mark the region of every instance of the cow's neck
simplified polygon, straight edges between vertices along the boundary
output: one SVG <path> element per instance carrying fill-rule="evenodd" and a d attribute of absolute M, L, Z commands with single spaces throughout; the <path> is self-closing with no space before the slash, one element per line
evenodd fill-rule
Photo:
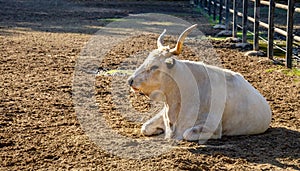
<path fill-rule="evenodd" d="M 181 101 L 180 92 L 178 88 L 175 83 L 171 83 L 173 84 L 169 84 L 169 86 L 165 88 L 164 93 L 165 91 L 165 104 L 167 108 L 168 106 L 168 112 L 167 114 L 170 121 L 170 124 L 173 125 L 175 124 L 178 118 L 178 114 L 180 110 Z"/>

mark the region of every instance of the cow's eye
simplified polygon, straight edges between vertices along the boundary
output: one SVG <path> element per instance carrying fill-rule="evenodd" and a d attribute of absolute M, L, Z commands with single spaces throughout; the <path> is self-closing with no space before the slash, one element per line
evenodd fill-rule
<path fill-rule="evenodd" d="M 159 67 L 155 65 L 151 67 L 150 70 L 153 71 L 159 68 Z"/>

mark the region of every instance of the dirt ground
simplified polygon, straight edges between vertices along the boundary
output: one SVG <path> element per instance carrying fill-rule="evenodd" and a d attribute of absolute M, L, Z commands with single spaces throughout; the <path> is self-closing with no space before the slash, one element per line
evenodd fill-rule
<path fill-rule="evenodd" d="M 211 40 L 224 68 L 239 72 L 256 88 L 266 97 L 272 109 L 273 115 L 271 126 L 264 134 L 248 136 L 224 137 L 220 140 L 209 140 L 204 147 L 194 142 L 180 142 L 177 148 L 155 157 L 138 160 L 118 157 L 109 153 L 90 140 L 83 130 L 76 116 L 72 96 L 72 87 L 74 71 L 76 60 L 82 49 L 96 31 L 110 22 L 112 18 L 124 17 L 134 13 L 151 12 L 170 14 L 178 16 L 190 22 L 199 24 L 199 29 L 207 35 L 214 35 L 216 32 L 204 17 L 192 11 L 187 1 L 112 1 L 98 1 L 94 0 L 78 1 L 74 0 L 50 1 L 31 0 L 23 1 L 12 0 L 10 1 L 0 0 L 0 123 L 0 170 L 173 170 L 300 170 L 300 76 L 291 75 L 289 71 L 264 58 L 254 57 L 245 57 L 239 49 L 232 49 L 229 42 Z M 141 123 L 132 122 L 127 120 L 119 114 L 112 101 L 112 94 L 110 89 L 114 76 L 98 76 L 96 82 L 96 92 L 97 100 L 102 107 L 98 109 L 105 115 L 111 126 L 125 136 L 138 139 L 142 137 L 139 132 Z M 146 35 L 127 40 L 113 49 L 104 64 L 107 69 L 116 69 L 122 60 L 141 48 L 150 49 L 155 47 L 156 35 Z M 142 111 L 149 108 L 149 102 L 144 97 L 130 94 L 130 98 L 137 109 Z M 179 58 L 188 59 L 194 59 L 185 50 Z M 115 59 L 116 53 L 120 57 Z"/>

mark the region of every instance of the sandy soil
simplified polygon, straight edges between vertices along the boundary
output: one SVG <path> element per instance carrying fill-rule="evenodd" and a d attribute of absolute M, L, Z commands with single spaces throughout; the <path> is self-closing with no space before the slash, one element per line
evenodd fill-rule
<path fill-rule="evenodd" d="M 266 97 L 273 111 L 273 117 L 270 129 L 265 134 L 249 136 L 224 137 L 220 140 L 209 140 L 204 147 L 194 142 L 180 142 L 177 148 L 155 157 L 137 160 L 119 157 L 109 153 L 98 146 L 86 135 L 77 118 L 72 98 L 72 87 L 74 70 L 77 58 L 85 44 L 98 29 L 108 23 L 110 18 L 123 17 L 129 14 L 145 12 L 159 12 L 179 16 L 188 21 L 199 24 L 199 29 L 209 36 L 216 33 L 201 15 L 191 11 L 187 2 L 153 1 L 73 1 L 19 1 L 15 0 L 9 1 L 0 0 L 0 93 L 0 170 L 81 170 L 232 170 L 300 170 L 300 118 L 299 114 L 300 106 L 300 78 L 289 74 L 284 68 L 273 64 L 269 59 L 254 57 L 244 57 L 242 52 L 237 49 L 231 49 L 231 43 L 219 41 L 210 41 L 220 58 L 224 68 L 239 72 Z M 112 99 L 111 84 L 114 80 L 114 76 L 98 76 L 96 80 L 96 92 L 97 102 L 101 105 L 99 109 L 104 115 L 110 126 L 121 134 L 131 138 L 143 139 L 139 132 L 141 123 L 129 121 L 119 113 Z M 127 40 L 113 49 L 102 64 L 107 69 L 116 69 L 120 63 L 141 48 L 150 49 L 154 48 L 157 35 L 146 35 Z M 134 107 L 140 111 L 145 111 L 151 106 L 145 97 L 130 94 L 130 99 Z M 179 58 L 186 59 L 194 59 L 187 49 Z"/>

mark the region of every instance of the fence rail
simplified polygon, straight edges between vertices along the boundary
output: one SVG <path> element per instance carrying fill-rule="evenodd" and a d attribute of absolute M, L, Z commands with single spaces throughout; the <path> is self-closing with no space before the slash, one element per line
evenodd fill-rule
<path fill-rule="evenodd" d="M 268 41 L 267 56 L 273 60 L 274 52 L 274 46 L 286 52 L 286 65 L 288 68 L 292 68 L 292 61 L 293 57 L 299 59 L 299 57 L 293 54 L 293 42 L 300 42 L 300 36 L 294 35 L 293 32 L 294 12 L 300 13 L 300 8 L 295 8 L 295 0 L 288 0 L 288 5 L 277 3 L 273 0 L 266 1 L 262 0 L 243 0 L 242 8 L 242 12 L 238 11 L 237 4 L 237 0 L 232 0 L 232 5 L 229 0 L 194 0 L 194 3 L 200 7 L 206 9 L 209 15 L 213 15 L 213 19 L 216 20 L 218 14 L 219 20 L 219 24 L 223 24 L 223 19 L 225 19 L 225 25 L 226 29 L 229 29 L 229 24 L 232 20 L 232 36 L 235 37 L 237 36 L 237 28 L 238 26 L 237 17 L 242 17 L 242 39 L 243 43 L 247 43 L 248 22 L 249 21 L 253 23 L 253 50 L 258 51 L 259 49 L 259 27 L 262 27 L 268 29 Z M 274 13 L 276 8 L 283 9 L 287 11 L 287 20 L 286 31 L 281 29 L 274 26 Z M 285 49 L 277 47 L 274 41 L 274 34 L 275 32 L 286 37 L 286 44 Z M 265 5 L 269 7 L 268 10 L 268 24 L 260 20 L 260 5 Z M 254 17 L 248 16 L 249 1 L 253 3 L 254 11 Z M 225 17 L 223 17 L 223 11 L 225 8 Z M 230 13 L 233 15 L 231 20 Z"/>

